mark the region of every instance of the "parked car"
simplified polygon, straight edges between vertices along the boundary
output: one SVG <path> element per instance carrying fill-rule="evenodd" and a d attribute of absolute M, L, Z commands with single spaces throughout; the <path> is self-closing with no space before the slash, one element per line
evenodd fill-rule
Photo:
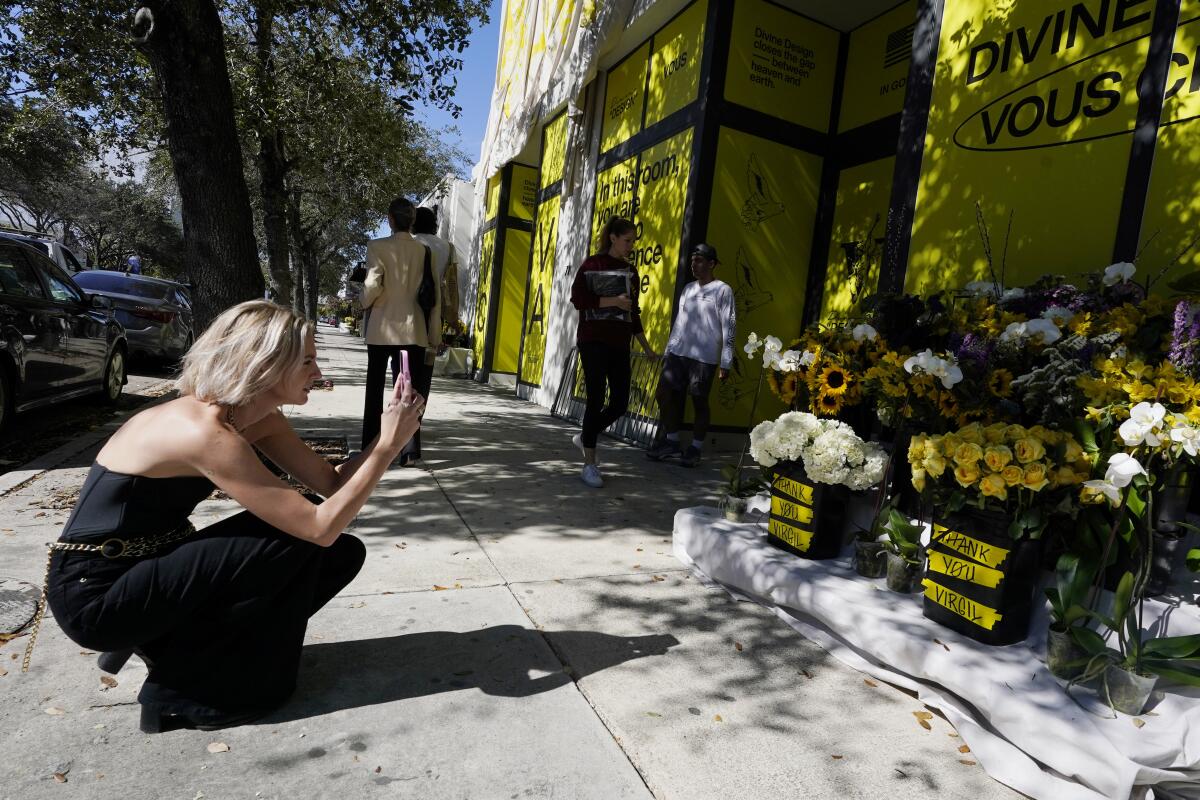
<path fill-rule="evenodd" d="M 192 305 L 186 287 L 174 281 L 102 270 L 88 270 L 75 276 L 76 282 L 87 292 L 109 298 L 112 302 L 116 319 L 124 326 L 132 355 L 172 361 L 180 359 L 191 346 L 194 336 Z"/>
<path fill-rule="evenodd" d="M 33 247 L 46 256 L 69 274 L 75 274 L 85 269 L 86 258 L 65 245 L 50 238 L 31 233 L 25 233 L 6 230 L 0 232 L 0 237 L 14 240 Z"/>
<path fill-rule="evenodd" d="M 127 343 L 124 329 L 113 317 L 111 299 L 85 294 L 68 274 L 39 250 L 10 239 L 0 238 L 0 433 L 15 414 L 40 406 L 98 392 L 103 402 L 116 403 L 127 380 L 126 369 Z"/>

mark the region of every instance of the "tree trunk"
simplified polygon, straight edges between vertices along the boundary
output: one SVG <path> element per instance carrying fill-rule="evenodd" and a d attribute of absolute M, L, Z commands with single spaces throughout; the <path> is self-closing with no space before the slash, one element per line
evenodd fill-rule
<path fill-rule="evenodd" d="M 289 256 L 287 197 L 287 166 L 283 132 L 264 114 L 257 126 L 259 145 L 258 156 L 264 232 L 272 300 L 285 304 L 291 300 L 293 285 Z M 260 98 L 274 97 L 275 71 L 272 52 L 273 42 L 273 10 L 269 6 L 259 9 L 256 21 L 256 78 Z"/>
<path fill-rule="evenodd" d="M 288 229 L 290 246 L 291 266 L 290 274 L 293 281 L 291 300 L 293 310 L 298 314 L 304 315 L 305 299 L 305 278 L 306 274 L 304 257 L 303 232 L 300 211 L 300 200 L 298 192 L 293 192 L 288 195 L 287 201 Z"/>
<path fill-rule="evenodd" d="M 264 285 L 253 228 L 253 220 L 235 123 L 233 101 L 223 41 L 223 27 L 213 0 L 144 0 L 135 18 L 134 32 L 154 71 L 160 89 L 170 157 L 182 204 L 185 267 L 195 287 L 197 326 L 204 327 L 223 310 L 239 302 L 263 297 Z"/>
<path fill-rule="evenodd" d="M 320 256 L 309 248 L 308 257 L 305 264 L 306 268 L 306 304 L 305 308 L 307 319 L 316 320 L 319 295 L 319 274 Z"/>

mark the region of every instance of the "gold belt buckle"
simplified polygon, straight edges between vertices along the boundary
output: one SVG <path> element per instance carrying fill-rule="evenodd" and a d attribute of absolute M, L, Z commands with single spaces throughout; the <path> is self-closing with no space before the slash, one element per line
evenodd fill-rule
<path fill-rule="evenodd" d="M 125 552 L 127 548 L 127 544 L 124 540 L 117 538 L 111 538 L 104 541 L 100 546 L 100 551 L 103 556 L 107 558 L 113 559 L 121 557 Z"/>

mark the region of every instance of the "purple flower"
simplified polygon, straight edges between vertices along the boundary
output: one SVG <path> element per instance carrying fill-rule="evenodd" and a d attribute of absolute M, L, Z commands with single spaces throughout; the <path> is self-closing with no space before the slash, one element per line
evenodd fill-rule
<path fill-rule="evenodd" d="M 1168 357 L 1171 363 L 1181 372 L 1193 377 L 1200 377 L 1200 306 L 1194 307 L 1188 300 L 1180 300 L 1174 311 L 1171 346 Z"/>
<path fill-rule="evenodd" d="M 958 361 L 975 362 L 979 365 L 986 365 L 994 348 L 994 343 L 986 337 L 968 332 L 954 348 L 954 353 Z"/>

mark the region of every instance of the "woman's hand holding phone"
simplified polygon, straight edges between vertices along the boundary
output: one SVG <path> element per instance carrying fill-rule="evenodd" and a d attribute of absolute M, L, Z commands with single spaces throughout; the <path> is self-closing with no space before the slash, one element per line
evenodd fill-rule
<path fill-rule="evenodd" d="M 420 419 L 424 409 L 425 399 L 413 389 L 412 383 L 407 369 L 403 369 L 395 384 L 393 391 L 382 415 L 379 444 L 397 452 L 408 442 L 420 427 Z"/>

